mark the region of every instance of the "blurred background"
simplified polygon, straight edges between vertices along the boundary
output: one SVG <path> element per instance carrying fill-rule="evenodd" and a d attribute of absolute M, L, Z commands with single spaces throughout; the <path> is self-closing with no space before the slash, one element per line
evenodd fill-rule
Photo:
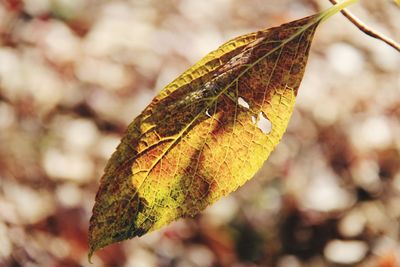
<path fill-rule="evenodd" d="M 329 0 L 167 0 L 104 1 L 100 0 L 2 0 L 0 4 L 0 266 L 177 266 L 182 267 L 232 266 L 236 267 L 267 266 L 291 267 L 312 266 L 370 266 L 389 267 L 400 266 L 400 54 L 390 47 L 363 34 L 339 14 L 319 27 L 311 51 L 308 65 L 291 122 L 281 143 L 257 175 L 238 191 L 223 199 L 193 219 L 180 220 L 154 233 L 109 247 L 95 254 L 91 265 L 87 261 L 87 230 L 96 191 L 106 161 L 114 150 L 127 125 L 151 100 L 161 88 L 206 54 L 234 36 L 273 26 L 309 15 L 330 6 Z M 367 0 L 351 9 L 372 27 L 400 40 L 400 8 L 388 0 Z"/>

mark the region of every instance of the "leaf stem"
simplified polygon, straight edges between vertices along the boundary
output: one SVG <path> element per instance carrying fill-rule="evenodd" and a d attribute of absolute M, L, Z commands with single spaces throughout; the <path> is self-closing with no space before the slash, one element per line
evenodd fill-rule
<path fill-rule="evenodd" d="M 321 20 L 322 22 L 326 20 L 340 11 L 341 11 L 348 6 L 354 4 L 360 0 L 345 0 L 339 3 L 336 0 L 334 6 L 331 7 L 325 11 L 321 13 Z M 333 2 L 331 0 L 329 1 Z"/>
<path fill-rule="evenodd" d="M 360 20 L 351 13 L 349 11 L 342 9 L 344 10 L 340 10 L 343 15 L 352 23 L 359 29 L 366 34 L 372 37 L 382 41 L 384 42 L 395 49 L 400 52 L 400 44 L 388 37 L 383 34 L 372 29 L 366 25 Z M 328 0 L 335 5 L 326 11 L 327 12 L 328 12 L 335 7 L 339 5 L 344 4 L 344 2 L 339 4 L 338 4 L 336 0 Z M 321 20 L 325 20 L 326 18 L 325 17 Z M 349 1 L 344 1 L 347 2 L 351 2 Z M 356 1 L 351 1 L 354 2 Z"/>

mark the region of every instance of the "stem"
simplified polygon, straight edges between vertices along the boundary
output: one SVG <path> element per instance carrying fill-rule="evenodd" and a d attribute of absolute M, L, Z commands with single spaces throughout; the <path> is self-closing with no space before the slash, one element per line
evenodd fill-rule
<path fill-rule="evenodd" d="M 352 23 L 359 29 L 366 34 L 372 37 L 382 41 L 384 42 L 395 49 L 400 52 L 400 44 L 397 43 L 392 39 L 388 37 L 383 34 L 372 29 L 366 25 L 360 20 L 351 13 L 346 10 L 340 10 L 343 15 Z M 345 2 L 349 2 L 351 1 L 346 1 L 342 3 L 338 4 L 336 0 L 328 0 L 335 5 L 323 13 L 323 14 L 327 13 L 332 9 L 337 6 L 343 4 L 345 4 Z M 324 16 L 322 20 L 326 19 Z"/>
<path fill-rule="evenodd" d="M 330 2 L 334 1 L 334 6 L 321 13 L 321 22 L 325 21 L 326 20 L 332 16 L 340 11 L 343 12 L 343 9 L 348 6 L 353 4 L 359 1 L 360 0 L 345 0 L 339 3 L 336 2 L 338 1 L 333 0 L 329 0 Z"/>

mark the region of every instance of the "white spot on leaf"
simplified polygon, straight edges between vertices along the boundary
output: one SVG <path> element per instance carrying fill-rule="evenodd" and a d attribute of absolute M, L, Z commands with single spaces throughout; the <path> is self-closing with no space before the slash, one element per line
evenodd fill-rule
<path fill-rule="evenodd" d="M 271 123 L 266 117 L 263 112 L 260 112 L 258 116 L 258 119 L 257 126 L 264 134 L 268 134 L 270 133 L 272 129 L 272 125 Z"/>
<path fill-rule="evenodd" d="M 255 116 L 251 116 L 252 123 L 255 124 L 257 123 L 257 118 Z"/>
<path fill-rule="evenodd" d="M 242 97 L 238 97 L 238 104 L 243 107 L 247 109 L 251 108 L 250 107 L 248 103 L 248 102 L 245 101 Z"/>

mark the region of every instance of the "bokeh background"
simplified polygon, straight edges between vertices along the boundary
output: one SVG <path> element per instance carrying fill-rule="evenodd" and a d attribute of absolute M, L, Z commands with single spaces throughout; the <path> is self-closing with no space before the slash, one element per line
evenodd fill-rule
<path fill-rule="evenodd" d="M 191 267 L 224 266 L 277 266 L 281 267 L 322 266 L 368 266 L 391 267 L 400 266 L 400 54 L 390 47 L 363 34 L 339 14 L 318 28 L 292 119 L 283 140 L 257 175 L 238 191 L 226 197 L 193 219 L 180 220 L 152 234 L 111 246 L 95 254 L 92 265 L 87 262 L 87 230 L 96 191 L 106 161 L 114 150 L 128 123 L 147 105 L 160 89 L 207 53 L 235 36 L 297 19 L 330 6 L 328 0 L 142 0 L 120 1 L 84 0 L 2 0 L 0 4 L 0 266 L 128 266 L 140 267 L 167 266 Z M 400 8 L 388 0 L 367 0 L 351 9 L 373 27 L 400 40 Z"/>

